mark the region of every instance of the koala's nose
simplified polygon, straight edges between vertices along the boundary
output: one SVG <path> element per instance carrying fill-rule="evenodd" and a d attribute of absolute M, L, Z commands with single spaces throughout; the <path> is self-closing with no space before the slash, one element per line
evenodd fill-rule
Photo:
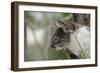
<path fill-rule="evenodd" d="M 51 46 L 52 48 L 56 48 L 54 44 L 51 44 Z"/>

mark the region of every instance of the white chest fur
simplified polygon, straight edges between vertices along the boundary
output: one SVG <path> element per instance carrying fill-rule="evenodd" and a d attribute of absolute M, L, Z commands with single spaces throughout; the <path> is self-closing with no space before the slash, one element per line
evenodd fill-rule
<path fill-rule="evenodd" d="M 79 56 L 80 52 L 83 51 L 84 52 L 86 56 L 84 57 L 89 57 L 90 53 L 90 33 L 86 28 L 86 26 L 84 26 L 78 29 L 78 30 L 71 34 L 71 39 L 70 44 L 67 45 L 67 46 L 71 52 L 72 52 L 76 55 Z"/>

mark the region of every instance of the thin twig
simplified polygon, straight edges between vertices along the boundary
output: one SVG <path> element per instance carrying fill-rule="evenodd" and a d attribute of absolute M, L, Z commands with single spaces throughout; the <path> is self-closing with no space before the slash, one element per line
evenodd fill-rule
<path fill-rule="evenodd" d="M 84 52 L 77 38 L 75 34 L 73 33 L 79 45 L 79 46 L 81 49 L 84 56 L 85 57 L 86 57 Z"/>
<path fill-rule="evenodd" d="M 67 53 L 67 49 L 63 48 L 63 50 L 67 58 L 67 59 L 71 59 L 70 54 L 68 51 Z"/>

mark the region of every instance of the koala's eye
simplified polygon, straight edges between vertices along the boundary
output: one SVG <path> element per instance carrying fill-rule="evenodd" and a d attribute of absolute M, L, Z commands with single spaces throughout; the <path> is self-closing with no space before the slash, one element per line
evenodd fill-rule
<path fill-rule="evenodd" d="M 59 38 L 55 36 L 54 39 L 55 42 L 58 42 L 59 40 Z"/>

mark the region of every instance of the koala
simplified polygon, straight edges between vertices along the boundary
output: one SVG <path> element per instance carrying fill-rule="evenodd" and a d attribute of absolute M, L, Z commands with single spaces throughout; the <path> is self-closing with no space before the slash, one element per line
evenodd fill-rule
<path fill-rule="evenodd" d="M 71 34 L 74 33 L 74 32 L 77 28 L 78 30 L 77 25 L 74 24 L 76 23 L 70 22 L 63 22 L 59 20 L 58 20 L 55 25 L 55 28 L 53 29 L 56 29 L 53 34 L 52 36 L 51 43 L 51 47 L 57 49 L 57 50 L 61 50 L 64 49 L 65 51 L 69 51 L 70 53 L 70 57 L 73 59 L 78 59 L 79 57 L 71 51 L 69 46 L 71 41 Z M 67 46 L 68 46 L 68 47 L 67 48 Z"/>

